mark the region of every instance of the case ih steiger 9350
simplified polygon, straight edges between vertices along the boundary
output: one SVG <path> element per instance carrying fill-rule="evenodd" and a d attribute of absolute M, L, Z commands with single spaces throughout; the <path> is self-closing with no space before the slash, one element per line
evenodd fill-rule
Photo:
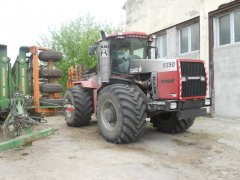
<path fill-rule="evenodd" d="M 86 72 L 84 73 L 81 65 L 69 69 L 69 74 L 68 89 L 65 95 L 66 106 L 65 113 L 66 123 L 70 126 L 81 126 L 88 125 L 91 119 L 92 113 L 96 113 L 96 115 L 100 131 L 106 140 L 115 143 L 127 143 L 137 140 L 143 133 L 146 122 L 146 118 L 150 118 L 150 121 L 157 130 L 167 133 L 180 133 L 186 131 L 193 123 L 196 117 L 206 115 L 206 107 L 211 105 L 211 99 L 206 97 L 207 92 L 208 80 L 206 69 L 204 65 L 204 61 L 199 60 L 179 59 L 151 59 L 151 53 L 154 49 L 157 55 L 157 48 L 151 46 L 152 41 L 152 37 L 145 33 L 137 32 L 127 32 L 119 34 L 114 34 L 106 37 L 105 33 L 101 30 L 102 39 L 93 46 L 89 48 L 89 54 L 97 54 L 97 66 L 94 74 L 87 77 Z"/>

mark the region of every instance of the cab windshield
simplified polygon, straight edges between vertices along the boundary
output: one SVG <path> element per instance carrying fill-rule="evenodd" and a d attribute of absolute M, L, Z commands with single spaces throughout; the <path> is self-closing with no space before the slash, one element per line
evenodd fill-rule
<path fill-rule="evenodd" d="M 116 39 L 112 40 L 111 45 L 110 51 L 111 55 L 111 66 L 112 74 L 128 74 L 129 70 L 129 64 L 130 60 L 135 59 L 139 59 L 139 60 L 148 58 L 147 57 L 147 51 L 148 41 L 147 39 L 129 38 L 126 38 L 122 39 Z"/>

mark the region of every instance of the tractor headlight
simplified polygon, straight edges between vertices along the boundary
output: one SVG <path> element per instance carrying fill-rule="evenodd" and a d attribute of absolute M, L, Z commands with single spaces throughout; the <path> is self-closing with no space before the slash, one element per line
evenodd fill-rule
<path fill-rule="evenodd" d="M 201 76 L 200 79 L 201 81 L 205 81 L 206 80 L 204 76 Z"/>
<path fill-rule="evenodd" d="M 177 108 L 177 102 L 171 102 L 170 105 L 170 109 L 172 110 Z"/>
<path fill-rule="evenodd" d="M 211 105 L 211 99 L 205 99 L 205 105 Z"/>
<path fill-rule="evenodd" d="M 188 79 L 186 77 L 181 77 L 182 82 L 184 82 Z"/>

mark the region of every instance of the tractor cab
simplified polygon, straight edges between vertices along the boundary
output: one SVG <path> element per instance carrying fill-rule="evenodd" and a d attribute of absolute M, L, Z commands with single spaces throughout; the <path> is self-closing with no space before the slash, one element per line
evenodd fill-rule
<path fill-rule="evenodd" d="M 129 67 L 130 65 L 130 61 L 134 59 L 134 60 L 149 59 L 150 57 L 150 46 L 149 46 L 152 41 L 151 37 L 145 33 L 141 32 L 127 32 L 109 35 L 110 36 L 106 36 L 104 32 L 102 32 L 102 39 L 98 41 L 97 46 L 91 47 L 89 49 L 89 54 L 93 54 L 97 52 L 98 63 L 97 68 L 101 78 L 101 82 L 109 82 L 110 76 L 114 76 L 129 75 L 130 73 Z"/>
<path fill-rule="evenodd" d="M 129 74 L 129 65 L 131 60 L 133 59 L 137 59 L 139 60 L 148 58 L 148 38 L 145 36 L 129 37 L 127 35 L 123 36 L 119 36 L 122 38 L 117 37 L 109 39 L 110 43 L 110 58 L 111 74 L 114 75 L 125 74 Z"/>

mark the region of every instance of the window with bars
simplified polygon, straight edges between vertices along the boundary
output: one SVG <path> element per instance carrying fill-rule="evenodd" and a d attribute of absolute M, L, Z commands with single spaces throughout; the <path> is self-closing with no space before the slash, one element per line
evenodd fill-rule
<path fill-rule="evenodd" d="M 238 10 L 227 14 L 217 17 L 218 38 L 218 43 L 217 41 L 218 46 L 219 46 L 236 43 L 236 42 L 240 42 L 240 10 Z"/>
<path fill-rule="evenodd" d="M 195 24 L 190 25 L 179 29 L 179 50 L 180 54 L 188 53 L 193 52 L 199 50 L 200 44 L 200 36 L 199 23 L 195 23 Z"/>

